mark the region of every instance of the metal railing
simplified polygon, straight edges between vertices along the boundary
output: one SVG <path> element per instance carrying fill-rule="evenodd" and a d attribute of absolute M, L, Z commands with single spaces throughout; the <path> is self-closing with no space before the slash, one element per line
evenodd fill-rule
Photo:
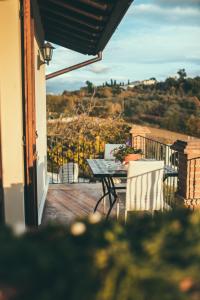
<path fill-rule="evenodd" d="M 86 159 L 99 158 L 103 158 L 104 154 L 104 143 L 96 138 L 94 139 L 79 139 L 78 141 L 72 142 L 67 141 L 66 138 L 59 136 L 48 136 L 47 141 L 47 164 L 48 174 L 50 179 L 50 183 L 77 183 L 91 182 L 92 178 L 89 168 L 86 162 Z"/>
<path fill-rule="evenodd" d="M 171 144 L 165 144 L 161 142 L 145 137 L 141 136 L 138 136 L 134 137 L 133 145 L 134 147 L 142 150 L 143 156 L 145 158 L 149 159 L 164 160 L 165 165 L 169 166 L 174 169 L 178 171 L 178 160 L 179 162 L 178 156 L 178 152 L 172 149 L 171 148 Z"/>
<path fill-rule="evenodd" d="M 94 138 L 90 139 L 86 139 L 84 138 L 74 142 L 69 143 L 64 137 L 58 136 L 49 136 L 47 140 L 48 151 L 47 155 L 48 165 L 48 172 L 50 179 L 50 183 L 56 184 L 61 183 L 84 183 L 93 181 L 93 178 L 86 161 L 87 159 L 96 158 L 104 158 L 104 151 L 105 143 Z M 143 158 L 149 159 L 164 160 L 165 166 L 178 172 L 178 153 L 171 149 L 169 145 L 147 138 L 140 136 L 134 138 L 133 144 L 134 148 L 141 149 L 142 151 Z M 175 193 L 177 190 L 177 177 L 172 176 L 168 176 L 164 182 L 164 197 L 167 204 L 172 208 L 175 197 Z"/>

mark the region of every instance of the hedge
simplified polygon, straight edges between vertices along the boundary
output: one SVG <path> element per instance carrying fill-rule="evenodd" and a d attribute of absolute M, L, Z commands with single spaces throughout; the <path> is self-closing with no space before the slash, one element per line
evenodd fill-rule
<path fill-rule="evenodd" d="M 114 221 L 103 221 L 97 222 L 99 218 L 91 217 L 86 220 L 80 220 L 68 227 L 52 224 L 45 227 L 41 227 L 37 230 L 29 230 L 19 236 L 8 227 L 0 229 L 0 299 L 31 300 L 151 300 L 200 300 L 200 216 L 199 212 L 193 213 L 188 210 L 177 210 L 167 213 L 158 213 L 153 217 L 145 214 L 141 215 L 134 214 L 129 218 L 129 222 L 125 225 Z"/>

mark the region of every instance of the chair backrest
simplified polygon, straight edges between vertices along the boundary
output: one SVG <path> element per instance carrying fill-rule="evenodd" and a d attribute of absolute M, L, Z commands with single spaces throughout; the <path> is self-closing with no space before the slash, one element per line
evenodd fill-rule
<path fill-rule="evenodd" d="M 126 200 L 125 207 L 126 211 L 143 210 L 147 210 L 151 211 L 158 210 L 164 210 L 163 189 L 164 162 L 165 161 L 143 161 L 137 160 L 139 161 L 130 161 L 128 167 L 127 185 L 126 196 Z"/>
<path fill-rule="evenodd" d="M 105 144 L 104 159 L 109 160 L 114 160 L 115 158 L 113 155 L 113 151 L 114 149 L 118 149 L 120 146 L 124 146 L 126 144 Z"/>
<path fill-rule="evenodd" d="M 59 178 L 61 183 L 71 183 L 78 182 L 78 176 L 79 170 L 78 165 L 77 163 L 69 162 L 60 167 L 59 172 Z"/>

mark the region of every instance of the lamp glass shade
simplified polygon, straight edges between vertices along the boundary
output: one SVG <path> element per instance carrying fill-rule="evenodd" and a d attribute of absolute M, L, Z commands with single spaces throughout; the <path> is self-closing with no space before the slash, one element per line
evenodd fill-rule
<path fill-rule="evenodd" d="M 44 44 L 43 51 L 44 60 L 48 63 L 47 64 L 52 60 L 53 52 L 53 51 L 55 48 L 48 42 Z"/>

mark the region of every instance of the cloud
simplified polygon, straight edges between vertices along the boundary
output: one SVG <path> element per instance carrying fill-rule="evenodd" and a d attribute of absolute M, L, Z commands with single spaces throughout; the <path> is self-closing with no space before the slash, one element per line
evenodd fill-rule
<path fill-rule="evenodd" d="M 93 65 L 92 65 L 87 69 L 88 71 L 93 73 L 96 74 L 104 74 L 109 72 L 110 70 L 110 68 L 102 64 L 95 64 Z"/>
<path fill-rule="evenodd" d="M 84 86 L 85 85 L 83 81 L 75 80 L 69 80 L 68 78 L 66 79 L 62 79 L 58 77 L 57 79 L 47 81 L 46 87 L 47 93 L 51 93 L 56 94 L 62 93 L 65 90 L 74 91 L 72 90 L 77 90 Z"/>
<path fill-rule="evenodd" d="M 188 7 L 195 6 L 200 7 L 200 0 L 166 0 L 168 1 L 164 0 L 154 0 L 155 3 L 159 5 L 166 6 L 176 7 L 177 6 L 183 7 L 184 6 L 190 6 Z"/>
<path fill-rule="evenodd" d="M 174 25 L 181 26 L 185 26 L 187 23 L 187 26 L 200 26 L 200 10 L 195 7 L 191 6 L 186 7 L 182 6 L 172 6 L 174 7 L 166 6 L 162 6 L 152 3 L 148 4 L 141 4 L 133 6 L 130 11 L 129 14 L 131 14 L 134 19 L 144 26 L 146 24 L 150 24 L 151 26 L 154 24 L 159 23 L 160 26 L 170 26 Z"/>
<path fill-rule="evenodd" d="M 170 64 L 177 63 L 175 64 L 179 63 L 184 64 L 182 63 L 189 64 L 200 65 L 200 58 L 191 57 L 177 56 L 171 56 L 171 57 L 155 58 L 151 58 L 142 60 L 142 59 L 136 62 L 138 64 L 159 64 L 159 65 L 163 64 L 167 64 L 172 63 Z"/>

